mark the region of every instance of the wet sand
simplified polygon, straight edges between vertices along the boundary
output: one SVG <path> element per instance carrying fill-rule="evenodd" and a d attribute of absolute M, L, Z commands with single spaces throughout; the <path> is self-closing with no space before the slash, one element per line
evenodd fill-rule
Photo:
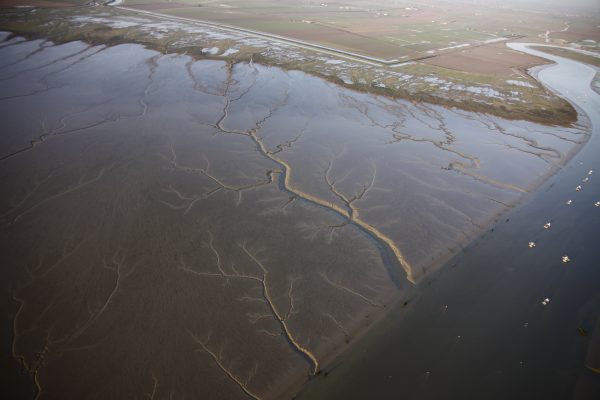
<path fill-rule="evenodd" d="M 306 74 L 253 64 L 230 65 L 219 61 L 197 61 L 182 55 L 164 55 L 137 45 L 93 46 L 78 41 L 57 45 L 45 40 L 25 41 L 5 35 L 0 45 L 0 78 L 3 133 L 0 137 L 1 227 L 0 234 L 3 290 L 2 309 L 8 317 L 1 340 L 12 351 L 13 362 L 5 368 L 14 372 L 16 362 L 30 376 L 42 398 L 131 398 L 135 397 L 278 398 L 317 374 L 332 356 L 339 353 L 389 305 L 413 297 L 416 283 L 468 242 L 570 158 L 590 136 L 584 125 L 556 128 L 353 92 Z"/>
<path fill-rule="evenodd" d="M 600 304 L 598 261 L 600 257 L 597 234 L 600 223 L 600 209 L 594 204 L 600 196 L 597 173 L 600 167 L 597 155 L 600 147 L 600 98 L 589 86 L 595 71 L 549 55 L 560 64 L 533 71 L 540 80 L 576 104 L 589 116 L 594 129 L 592 138 L 567 166 L 526 199 L 523 205 L 507 214 L 504 219 L 452 260 L 439 273 L 431 275 L 418 285 L 421 293 L 408 307 L 398 307 L 309 385 L 301 399 L 347 398 L 395 398 L 418 399 L 459 398 L 520 399 L 540 398 L 555 399 L 591 399 L 600 396 L 600 376 L 590 369 L 590 360 L 596 353 Z M 567 264 L 562 259 L 564 255 L 571 259 Z M 550 229 L 543 229 L 547 222 L 551 223 Z"/>

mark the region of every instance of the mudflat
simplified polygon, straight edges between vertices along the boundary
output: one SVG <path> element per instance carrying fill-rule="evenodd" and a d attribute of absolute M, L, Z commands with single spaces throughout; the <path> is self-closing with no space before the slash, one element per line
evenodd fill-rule
<path fill-rule="evenodd" d="M 0 239 L 3 291 L 2 308 L 11 319 L 2 329 L 3 344 L 9 345 L 13 360 L 31 379 L 40 398 L 131 398 L 135 397 L 278 398 L 305 383 L 390 304 L 411 298 L 415 282 L 435 269 L 570 158 L 590 136 L 585 120 L 569 128 L 552 127 L 352 91 L 304 73 L 249 63 L 230 64 L 214 60 L 197 61 L 186 55 L 164 54 L 135 45 L 91 45 L 77 41 L 59 45 L 47 40 L 29 40 L 4 34 L 0 43 L 0 98 L 4 132 L 0 138 L 1 220 Z"/>
<path fill-rule="evenodd" d="M 600 376 L 597 369 L 600 298 L 597 283 L 599 279 L 597 233 L 600 222 L 600 190 L 595 177 L 600 166 L 597 155 L 600 148 L 600 97 L 590 85 L 597 71 L 591 66 L 539 51 L 533 44 L 510 43 L 511 48 L 546 57 L 557 64 L 538 68 L 531 71 L 542 83 L 571 101 L 590 121 L 593 131 L 591 140 L 565 167 L 529 196 L 521 206 L 509 212 L 495 225 L 437 272 L 420 281 L 421 293 L 411 304 L 395 308 L 382 323 L 375 326 L 342 357 L 327 367 L 322 375 L 310 383 L 300 399 L 348 398 L 404 398 L 437 399 L 449 396 L 459 398 L 522 399 L 542 397 L 548 399 L 594 399 L 600 397 Z"/>

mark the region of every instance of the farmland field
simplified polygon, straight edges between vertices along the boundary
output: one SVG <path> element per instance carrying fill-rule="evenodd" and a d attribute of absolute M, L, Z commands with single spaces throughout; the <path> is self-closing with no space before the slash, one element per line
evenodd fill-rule
<path fill-rule="evenodd" d="M 513 9 L 493 8 L 464 1 L 450 2 L 429 0 L 418 2 L 388 0 L 327 2 L 285 0 L 281 1 L 269 0 L 244 1 L 240 0 L 206 1 L 182 0 L 171 2 L 159 0 L 124 0 L 124 6 L 136 9 L 157 11 L 166 14 L 195 19 L 206 20 L 295 38 L 386 59 L 412 59 L 456 50 L 462 47 L 492 43 L 503 38 L 518 35 L 535 37 L 547 31 L 560 33 L 563 37 L 568 31 L 568 40 L 575 41 L 598 33 L 598 29 L 593 20 L 579 17 L 569 30 L 564 30 L 569 20 L 556 15 L 527 11 L 521 12 L 516 19 Z"/>

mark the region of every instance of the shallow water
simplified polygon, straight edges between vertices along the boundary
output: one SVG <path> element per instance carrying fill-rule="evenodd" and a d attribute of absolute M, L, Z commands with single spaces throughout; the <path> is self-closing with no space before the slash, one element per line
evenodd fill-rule
<path fill-rule="evenodd" d="M 458 249 L 560 165 L 589 137 L 584 127 L 553 128 L 353 92 L 302 73 L 242 63 L 230 68 L 218 61 L 195 61 L 185 56 L 159 54 L 136 45 L 92 46 L 77 42 L 60 45 L 38 41 L 0 43 L 0 102 L 3 124 L 0 140 L 1 224 L 0 233 L 4 314 L 11 317 L 2 340 L 47 397 L 80 398 L 130 398 L 146 394 L 161 397 L 274 398 L 320 369 L 322 361 L 344 347 L 358 329 L 369 325 L 370 316 L 398 298 L 411 296 L 414 288 L 406 279 L 418 280 Z"/>

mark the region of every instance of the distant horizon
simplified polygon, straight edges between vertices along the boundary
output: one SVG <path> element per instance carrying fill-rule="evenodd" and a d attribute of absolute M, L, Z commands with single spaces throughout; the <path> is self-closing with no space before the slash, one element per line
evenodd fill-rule
<path fill-rule="evenodd" d="M 567 2 L 563 0 L 484 0 L 462 0 L 467 2 L 471 2 L 475 4 L 488 4 L 493 6 L 506 7 L 510 6 L 528 8 L 543 11 L 548 11 L 549 8 L 565 10 L 587 10 L 585 11 L 593 10 L 596 12 L 600 13 L 600 2 L 596 0 L 571 0 Z"/>

